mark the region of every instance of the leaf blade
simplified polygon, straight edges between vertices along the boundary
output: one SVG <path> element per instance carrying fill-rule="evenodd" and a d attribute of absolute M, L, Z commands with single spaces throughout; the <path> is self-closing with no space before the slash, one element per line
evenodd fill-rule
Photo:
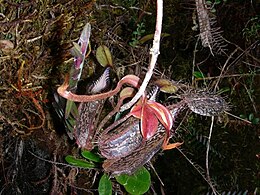
<path fill-rule="evenodd" d="M 83 168 L 92 169 L 90 168 L 95 168 L 95 164 L 89 162 L 84 160 L 75 158 L 74 156 L 69 155 L 65 157 L 66 162 L 70 164 L 71 165 Z"/>
<path fill-rule="evenodd" d="M 87 159 L 91 161 L 99 163 L 103 161 L 101 157 L 100 159 L 100 156 L 91 152 L 92 151 L 83 150 L 81 153 L 82 156 Z"/>
<path fill-rule="evenodd" d="M 122 174 L 118 176 L 115 177 L 117 181 L 119 184 L 123 185 L 127 192 L 131 194 L 137 195 L 146 193 L 149 189 L 151 185 L 151 177 L 149 172 L 146 168 L 142 167 L 140 169 L 136 171 L 133 175 Z"/>
<path fill-rule="evenodd" d="M 102 45 L 98 47 L 96 53 L 96 57 L 99 63 L 104 67 L 106 67 L 108 65 L 112 67 L 113 63 L 112 65 L 112 56 L 110 51 L 108 47 L 104 45 Z"/>
<path fill-rule="evenodd" d="M 98 191 L 99 195 L 112 195 L 112 184 L 107 174 L 104 174 L 99 181 Z"/>

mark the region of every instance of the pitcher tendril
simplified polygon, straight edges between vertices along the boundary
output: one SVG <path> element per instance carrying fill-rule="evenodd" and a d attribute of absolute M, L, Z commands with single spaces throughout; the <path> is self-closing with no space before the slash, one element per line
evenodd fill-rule
<path fill-rule="evenodd" d="M 128 84 L 136 88 L 140 87 L 139 86 L 140 78 L 134 75 L 127 75 L 121 79 L 117 84 L 116 88 L 110 91 L 103 93 L 91 95 L 79 95 L 75 94 L 70 91 L 67 90 L 69 85 L 68 82 L 68 77 L 67 75 L 64 82 L 57 90 L 57 91 L 59 94 L 61 96 L 67 99 L 68 100 L 76 102 L 87 102 L 104 99 L 115 95 L 118 93 L 123 85 L 124 84 Z"/>

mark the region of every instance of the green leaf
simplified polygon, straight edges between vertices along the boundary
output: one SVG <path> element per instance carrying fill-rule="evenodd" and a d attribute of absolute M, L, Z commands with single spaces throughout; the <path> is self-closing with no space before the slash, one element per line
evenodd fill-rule
<path fill-rule="evenodd" d="M 259 124 L 260 119 L 259 118 L 255 118 L 251 121 L 253 125 L 255 125 Z"/>
<path fill-rule="evenodd" d="M 210 1 L 206 1 L 207 6 L 208 5 L 211 5 L 212 3 L 212 1 L 208 0 Z"/>
<path fill-rule="evenodd" d="M 146 35 L 139 40 L 139 43 L 142 44 L 150 40 L 153 40 L 154 36 L 154 34 L 149 34 L 147 35 Z M 162 33 L 161 35 L 161 39 L 162 38 L 170 36 L 170 34 L 166 33 Z"/>
<path fill-rule="evenodd" d="M 243 114 L 240 114 L 239 117 L 243 119 L 246 119 L 247 121 L 247 116 Z"/>
<path fill-rule="evenodd" d="M 81 153 L 81 155 L 85 158 L 94 162 L 98 162 L 99 163 L 103 161 L 100 157 L 100 156 L 91 152 L 92 151 L 83 150 Z"/>
<path fill-rule="evenodd" d="M 250 113 L 248 117 L 249 121 L 251 121 L 251 123 L 254 118 L 254 114 L 252 113 Z"/>
<path fill-rule="evenodd" d="M 216 13 L 216 9 L 214 8 L 213 7 L 210 11 L 213 13 Z"/>
<path fill-rule="evenodd" d="M 69 117 L 65 120 L 66 130 L 71 140 L 72 138 L 73 140 L 74 127 L 75 129 L 76 122 L 75 118 L 73 118 L 70 114 Z"/>
<path fill-rule="evenodd" d="M 71 113 L 74 118 L 78 117 L 78 110 L 76 105 L 75 102 L 69 100 L 68 99 L 66 103 L 65 114 L 65 115 L 66 120 Z"/>
<path fill-rule="evenodd" d="M 146 193 L 149 189 L 151 184 L 151 179 L 150 174 L 147 170 L 147 169 L 143 167 L 138 170 L 132 175 L 122 174 L 118 176 L 115 177 L 118 183 L 119 183 L 122 185 L 123 185 L 127 192 L 133 195 L 138 195 Z"/>
<path fill-rule="evenodd" d="M 155 84 L 161 89 L 159 90 L 165 93 L 169 93 L 172 94 L 177 92 L 178 88 L 176 85 L 169 80 L 165 79 L 159 79 L 155 81 Z"/>
<path fill-rule="evenodd" d="M 231 91 L 230 90 L 230 88 L 228 87 L 225 87 L 221 88 L 218 92 L 218 94 L 222 94 L 223 93 Z"/>
<path fill-rule="evenodd" d="M 81 48 L 78 43 L 73 42 L 73 46 L 70 50 L 70 54 L 71 52 L 72 56 L 77 57 L 83 58 L 84 57 L 82 53 L 81 52 Z"/>
<path fill-rule="evenodd" d="M 98 191 L 99 195 L 112 195 L 112 184 L 107 174 L 104 174 L 101 178 L 99 182 Z"/>
<path fill-rule="evenodd" d="M 196 78 L 205 78 L 204 74 L 202 72 L 198 71 L 194 71 L 193 76 Z"/>
<path fill-rule="evenodd" d="M 107 65 L 111 66 L 113 65 L 112 60 L 112 56 L 110 51 L 109 48 L 104 45 L 102 45 L 98 47 L 96 53 L 96 57 L 99 63 L 104 67 L 108 66 Z"/>
<path fill-rule="evenodd" d="M 221 3 L 221 0 L 215 0 L 215 4 L 217 5 Z"/>
<path fill-rule="evenodd" d="M 90 169 L 95 167 L 95 164 L 92 163 L 81 159 L 77 159 L 73 156 L 69 155 L 65 157 L 65 160 L 70 164 L 74 166 L 77 166 L 78 167 Z"/>
<path fill-rule="evenodd" d="M 117 112 L 116 117 L 115 115 L 115 120 L 113 121 L 116 121 L 120 119 L 122 115 L 122 113 L 121 112 Z"/>

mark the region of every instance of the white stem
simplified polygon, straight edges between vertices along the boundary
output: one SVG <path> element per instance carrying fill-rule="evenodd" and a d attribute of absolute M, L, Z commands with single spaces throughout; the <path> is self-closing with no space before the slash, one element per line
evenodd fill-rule
<path fill-rule="evenodd" d="M 207 179 L 209 182 L 209 184 L 212 190 L 215 195 L 218 194 L 219 194 L 215 188 L 211 181 L 211 179 L 209 171 L 209 156 L 210 144 L 212 133 L 214 122 L 214 116 L 212 116 L 211 119 L 212 119 L 211 121 L 210 132 L 208 138 L 206 153 L 206 175 Z"/>
<path fill-rule="evenodd" d="M 160 41 L 162 25 L 163 11 L 163 0 L 157 0 L 157 12 L 156 25 L 153 42 L 153 47 L 150 49 L 151 59 L 148 69 L 148 70 L 142 83 L 142 84 L 139 89 L 135 96 L 133 97 L 131 101 L 122 106 L 120 111 L 123 112 L 123 111 L 128 109 L 143 95 L 146 88 L 153 74 L 153 72 L 158 56 L 160 53 L 159 48 L 160 50 Z"/>

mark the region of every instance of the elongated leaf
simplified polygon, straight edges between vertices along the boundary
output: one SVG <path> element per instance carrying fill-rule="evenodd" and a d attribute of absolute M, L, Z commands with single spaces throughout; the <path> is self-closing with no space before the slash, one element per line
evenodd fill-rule
<path fill-rule="evenodd" d="M 74 166 L 77 166 L 78 167 L 90 169 L 95 167 L 95 164 L 92 163 L 81 159 L 77 159 L 74 157 L 70 155 L 69 155 L 65 157 L 65 160 L 70 164 Z"/>
<path fill-rule="evenodd" d="M 91 26 L 88 22 L 84 27 L 80 36 L 78 43 L 73 43 L 74 46 L 73 47 L 71 51 L 73 53 L 74 57 L 74 65 L 72 65 L 70 72 L 69 86 L 68 89 L 74 93 L 76 91 L 78 82 L 80 79 L 84 63 L 86 53 L 89 41 L 91 30 Z M 67 119 L 70 113 L 73 105 L 72 105 L 71 101 L 68 100 L 66 106 L 65 116 Z"/>
<path fill-rule="evenodd" d="M 153 40 L 154 36 L 154 34 L 149 34 L 143 37 L 138 41 L 140 45 L 141 44 L 142 44 L 150 40 Z M 167 33 L 161 33 L 161 38 L 167 37 L 171 35 Z"/>
<path fill-rule="evenodd" d="M 72 115 L 75 119 L 78 117 L 78 110 L 76 105 L 75 102 L 68 100 L 67 99 L 65 111 L 65 116 L 66 120 L 68 118 L 71 113 Z"/>
<path fill-rule="evenodd" d="M 134 105 L 131 110 L 130 112 L 132 116 L 137 117 L 135 118 L 141 119 L 142 105 Z"/>
<path fill-rule="evenodd" d="M 141 131 L 144 139 L 148 139 L 154 135 L 158 128 L 158 120 L 154 114 L 152 109 L 146 104 L 142 106 L 144 107 L 143 108 L 141 114 Z"/>
<path fill-rule="evenodd" d="M 61 121 L 64 123 L 65 127 L 67 133 L 71 140 L 72 138 L 73 140 L 73 130 L 76 123 L 76 121 L 74 117 L 71 113 L 67 119 L 65 117 L 65 113 L 66 99 L 63 98 L 56 93 L 54 93 L 54 100 L 56 100 L 52 102 L 53 107 L 55 110 Z"/>
<path fill-rule="evenodd" d="M 87 159 L 94 162 L 98 162 L 98 163 L 103 161 L 101 157 L 100 159 L 100 156 L 91 152 L 92 151 L 83 150 L 81 153 L 82 156 Z"/>
<path fill-rule="evenodd" d="M 76 91 L 77 84 L 81 76 L 82 71 L 84 63 L 86 53 L 89 41 L 91 29 L 91 27 L 89 23 L 87 23 L 84 27 L 80 37 L 78 43 L 73 43 L 74 46 L 73 47 L 71 51 L 74 56 L 74 64 L 71 68 L 70 72 L 69 89 L 71 89 L 73 93 L 74 92 Z"/>
<path fill-rule="evenodd" d="M 222 88 L 218 91 L 218 93 L 219 95 L 223 93 L 231 91 L 229 87 L 224 87 Z"/>
<path fill-rule="evenodd" d="M 173 124 L 173 119 L 171 114 L 169 110 L 164 106 L 163 105 L 152 100 L 148 100 L 144 97 L 141 103 L 136 105 L 131 109 L 130 114 L 135 117 L 139 119 L 141 119 L 141 131 L 144 139 L 148 139 L 154 135 L 158 127 L 158 120 L 161 122 L 166 129 L 168 134 Z"/>
<path fill-rule="evenodd" d="M 196 78 L 205 78 L 204 74 L 202 72 L 198 71 L 194 71 L 193 76 Z"/>
<path fill-rule="evenodd" d="M 73 132 L 76 125 L 76 121 L 71 115 L 66 119 L 64 119 L 64 121 L 67 133 L 71 140 L 73 139 Z"/>
<path fill-rule="evenodd" d="M 166 129 L 166 130 L 170 130 L 172 128 L 173 124 L 173 119 L 170 111 L 166 107 L 159 103 L 154 101 L 148 100 L 147 103 L 151 109 L 152 109 L 154 114 L 156 115 L 159 120 L 163 125 Z"/>
<path fill-rule="evenodd" d="M 121 97 L 119 98 L 133 97 L 134 95 L 135 90 L 131 87 L 127 87 L 125 88 L 121 91 L 119 96 Z"/>
<path fill-rule="evenodd" d="M 96 57 L 99 63 L 104 67 L 108 66 L 107 65 L 111 66 L 113 65 L 112 60 L 112 56 L 110 51 L 108 47 L 104 45 L 102 45 L 98 47 L 96 53 Z"/>
<path fill-rule="evenodd" d="M 71 55 L 77 58 L 78 57 L 80 57 L 82 60 L 84 56 L 82 55 L 81 50 L 81 49 L 78 43 L 73 42 L 73 46 L 70 50 Z"/>
<path fill-rule="evenodd" d="M 147 170 L 146 168 L 142 167 L 140 169 L 136 171 L 133 175 L 122 174 L 118 176 L 115 177 L 118 183 L 119 183 L 122 185 L 123 185 L 127 192 L 133 195 L 138 195 L 146 193 L 149 189 L 151 184 L 151 179 L 150 174 Z"/>
<path fill-rule="evenodd" d="M 81 77 L 81 75 L 83 68 L 86 52 L 88 47 L 91 30 L 91 27 L 89 23 L 87 23 L 84 27 L 80 36 L 78 43 L 73 43 L 73 47 L 71 50 L 71 52 L 74 57 L 74 64 L 71 68 L 70 72 L 69 89 L 73 92 L 75 92 L 77 87 L 77 84 Z"/>
<path fill-rule="evenodd" d="M 101 178 L 99 182 L 98 191 L 99 195 L 112 195 L 112 184 L 107 174 L 104 174 Z"/>
<path fill-rule="evenodd" d="M 166 79 L 159 79 L 155 81 L 155 83 L 158 87 L 159 85 L 160 91 L 161 91 L 165 93 L 171 93 L 169 94 L 176 93 L 178 89 L 179 88 L 170 81 Z"/>
<path fill-rule="evenodd" d="M 84 60 L 86 53 L 89 41 L 91 30 L 91 26 L 88 22 L 84 27 L 79 40 L 78 43 L 79 47 L 75 46 L 75 43 L 74 46 L 79 49 L 80 49 L 81 53 L 81 55 L 75 57 L 74 60 L 74 65 L 75 69 L 80 69 L 82 70 L 84 62 Z M 81 70 L 79 76 L 80 77 L 81 75 Z"/>

